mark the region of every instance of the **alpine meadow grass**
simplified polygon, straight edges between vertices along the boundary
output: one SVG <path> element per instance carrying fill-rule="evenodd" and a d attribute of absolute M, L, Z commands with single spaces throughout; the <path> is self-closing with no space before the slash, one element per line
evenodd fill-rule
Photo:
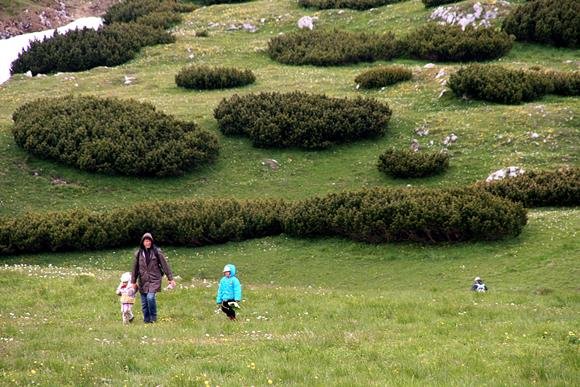
<path fill-rule="evenodd" d="M 578 207 L 529 209 L 528 222 L 519 236 L 502 241 L 449 244 L 365 244 L 339 238 L 292 238 L 286 235 L 201 247 L 160 246 L 168 256 L 179 286 L 158 295 L 159 323 L 143 325 L 139 301 L 135 305 L 136 318 L 132 325 L 122 325 L 119 300 L 114 291 L 123 272 L 130 270 L 134 247 L 88 252 L 42 253 L 0 257 L 0 385 L 141 385 L 152 386 L 379 385 L 575 385 L 580 378 L 580 295 L 578 291 L 580 211 Z M 172 29 L 176 43 L 143 48 L 134 60 L 120 66 L 29 78 L 18 74 L 0 86 L 0 217 L 9 218 L 27 213 L 84 208 L 103 211 L 161 199 L 212 198 L 267 198 L 302 199 L 366 187 L 462 187 L 486 178 L 491 172 L 514 164 L 528 170 L 553 170 L 567 166 L 579 167 L 580 98 L 550 95 L 526 104 L 504 105 L 455 97 L 441 82 L 462 65 L 405 59 L 332 67 L 278 65 L 265 54 L 269 38 L 296 30 L 296 20 L 305 15 L 318 17 L 314 27 L 363 32 L 392 32 L 399 38 L 426 22 L 431 11 L 419 0 L 410 0 L 365 11 L 305 9 L 288 0 L 257 1 L 203 7 L 183 16 L 183 22 Z M 44 97 L 60 97 L 71 94 L 132 99 L 153 104 L 159 111 L 196 124 L 219 137 L 220 152 L 216 162 L 178 177 L 162 178 L 95 174 L 31 156 L 16 145 L 11 134 L 12 114 L 22 104 Z M 386 135 L 320 150 L 254 148 L 249 139 L 222 136 L 212 112 L 224 97 L 273 91 L 286 93 L 297 91 L 343 98 L 369 97 L 388 104 L 393 112 Z M 389 148 L 408 148 L 415 138 L 424 149 L 438 151 L 446 148 L 450 158 L 446 173 L 423 179 L 393 179 L 376 170 L 379 155 Z M 241 88 L 204 91 L 186 90 L 175 85 L 175 76 L 186 64 L 251 69 L 257 81 Z M 542 67 L 567 72 L 580 70 L 579 50 L 515 42 L 509 54 L 492 62 L 516 68 Z M 236 264 L 245 294 L 236 324 L 216 312 L 215 296 L 224 263 Z M 413 71 L 412 80 L 376 90 L 358 90 L 352 80 L 362 72 L 381 65 L 405 66 Z M 482 294 L 469 291 L 474 276 L 482 276 L 490 290 Z M 230 27 L 245 23 L 256 25 L 256 33 Z M 445 146 L 442 141 L 453 132 L 458 141 Z M 265 161 L 275 159 L 280 167 L 273 171 Z M 207 31 L 207 37 L 196 36 L 196 31 Z M 134 79 L 126 86 L 125 75 Z M 429 131 L 421 137 L 416 129 Z"/>

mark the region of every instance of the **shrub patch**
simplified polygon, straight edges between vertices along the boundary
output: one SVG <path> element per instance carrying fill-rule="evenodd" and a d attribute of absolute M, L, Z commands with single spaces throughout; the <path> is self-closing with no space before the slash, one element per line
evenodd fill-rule
<path fill-rule="evenodd" d="M 391 176 L 398 178 L 414 178 L 431 176 L 442 172 L 449 167 L 449 155 L 445 152 L 424 151 L 424 150 L 416 152 L 409 149 L 389 149 L 379 156 L 378 167 L 379 171 Z"/>
<path fill-rule="evenodd" d="M 272 59 L 284 64 L 325 66 L 344 65 L 361 62 L 370 62 L 378 60 L 388 60 L 397 56 L 400 51 L 400 44 L 392 33 L 377 34 L 369 33 L 359 33 L 335 30 L 326 31 L 322 30 L 301 30 L 272 38 L 268 44 L 268 54 Z"/>
<path fill-rule="evenodd" d="M 358 75 L 355 79 L 355 83 L 359 85 L 362 88 L 366 89 L 379 88 L 397 83 L 403 81 L 410 80 L 412 77 L 412 70 L 403 66 L 381 66 L 366 71 Z"/>
<path fill-rule="evenodd" d="M 56 160 L 81 169 L 95 172 L 142 176 L 160 176 L 179 175 L 201 164 L 212 161 L 217 157 L 218 145 L 216 136 L 208 132 L 200 130 L 193 122 L 184 122 L 157 111 L 153 105 L 129 100 L 124 101 L 110 98 L 104 99 L 89 96 L 83 97 L 68 96 L 60 98 L 44 98 L 27 103 L 18 108 L 13 115 L 14 124 L 12 131 L 16 143 L 38 157 Z"/>
<path fill-rule="evenodd" d="M 512 46 L 512 40 L 509 35 L 504 32 L 491 28 L 467 26 L 464 31 L 460 26 L 450 25 L 442 25 L 434 23 L 427 23 L 410 34 L 405 39 L 408 55 L 412 58 L 436 61 L 482 61 L 499 58 L 509 52 Z"/>
<path fill-rule="evenodd" d="M 228 99 L 223 99 L 214 111 L 220 130 L 226 135 L 247 135 L 256 147 L 299 147 L 309 149 L 322 149 L 333 145 L 384 134 L 392 112 L 387 105 L 370 98 L 343 99 L 297 92 L 283 94 L 279 93 L 264 93 L 241 96 L 235 95 Z"/>
<path fill-rule="evenodd" d="M 207 89 L 218 89 L 229 88 L 247 85 L 255 82 L 255 76 L 251 70 L 240 70 L 233 68 L 200 66 L 184 67 L 175 77 L 175 81 L 178 86 L 191 89 L 196 89 L 200 90 Z"/>
<path fill-rule="evenodd" d="M 380 7 L 388 4 L 392 4 L 400 2 L 406 0 L 299 0 L 298 2 L 300 6 L 307 8 L 326 9 L 333 9 L 344 8 L 358 10 L 365 10 Z"/>
<path fill-rule="evenodd" d="M 576 0 L 532 0 L 520 5 L 509 15 L 504 19 L 503 28 L 508 34 L 516 35 L 516 40 L 542 43 L 562 47 L 578 48 L 580 44 L 580 3 Z"/>
<path fill-rule="evenodd" d="M 472 98 L 508 104 L 517 104 L 522 102 L 534 100 L 551 93 L 565 96 L 570 95 L 577 95 L 580 91 L 580 72 L 564 72 L 533 70 L 512 70 L 499 65 L 490 65 L 472 64 L 459 70 L 450 76 L 448 85 L 456 96 L 467 96 Z"/>
<path fill-rule="evenodd" d="M 580 168 L 576 167 L 564 168 L 555 171 L 529 171 L 522 175 L 510 178 L 506 178 L 489 182 L 483 181 L 476 183 L 475 187 L 479 188 L 498 196 L 522 203 L 525 207 L 566 206 L 576 206 L 580 205 Z"/>

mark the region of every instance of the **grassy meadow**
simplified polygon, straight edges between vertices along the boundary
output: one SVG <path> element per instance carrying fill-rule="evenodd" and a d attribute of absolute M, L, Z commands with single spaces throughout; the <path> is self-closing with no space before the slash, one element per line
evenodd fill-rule
<path fill-rule="evenodd" d="M 133 247 L 116 250 L 7 256 L 0 257 L 0 284 L 5 293 L 0 299 L 0 385 L 304 385 L 576 385 L 580 379 L 580 289 L 578 285 L 580 212 L 578 208 L 530 209 L 528 223 L 520 237 L 499 242 L 446 245 L 397 244 L 369 245 L 342 239 L 293 239 L 284 235 L 202 248 L 162 246 L 179 280 L 177 289 L 158 294 L 159 323 L 143 325 L 139 303 L 135 304 L 136 320 L 131 326 L 122 326 L 118 299 L 114 292 L 122 272 L 129 270 Z M 303 15 L 318 16 L 316 28 L 336 28 L 354 31 L 391 31 L 402 36 L 427 20 L 429 13 L 419 0 L 412 0 L 367 11 L 306 10 L 289 0 L 260 0 L 241 4 L 204 7 L 184 16 L 184 22 L 173 29 L 177 43 L 147 48 L 134 60 L 119 67 L 29 78 L 19 74 L 0 86 L 0 217 L 77 208 L 104 210 L 160 199 L 236 197 L 297 199 L 371 186 L 463 186 L 486 178 L 492 171 L 515 164 L 525 169 L 548 170 L 580 164 L 580 98 L 551 96 L 521 105 L 503 105 L 455 98 L 435 77 L 443 70 L 445 78 L 460 65 L 437 62 L 434 68 L 426 68 L 427 61 L 398 60 L 340 67 L 286 66 L 272 61 L 264 51 L 271 36 L 297 29 L 296 22 Z M 177 178 L 159 179 L 96 175 L 33 157 L 15 145 L 10 132 L 12 112 L 21 104 L 41 97 L 62 96 L 70 93 L 134 99 L 151 102 L 164 112 L 195 123 L 219 135 L 221 148 L 217 162 Z M 212 112 L 220 100 L 233 94 L 296 90 L 342 97 L 371 96 L 387 103 L 394 111 L 385 137 L 338 146 L 322 151 L 253 148 L 248 139 L 221 136 Z M 441 149 L 443 139 L 453 132 L 459 139 L 449 147 L 451 168 L 441 176 L 424 179 L 390 179 L 376 169 L 379 154 L 388 146 L 407 147 L 415 137 L 425 149 Z M 177 88 L 173 76 L 188 63 L 250 68 L 258 78 L 255 84 L 242 88 L 201 92 Z M 580 70 L 580 51 L 517 43 L 508 55 L 494 62 L 517 68 L 537 65 L 564 71 Z M 245 290 L 237 324 L 215 312 L 215 293 L 224 263 L 235 262 Z M 412 67 L 414 79 L 381 90 L 357 91 L 353 78 L 365 70 L 388 62 Z M 483 277 L 491 291 L 476 295 L 468 290 L 475 275 Z M 256 33 L 228 28 L 245 22 L 258 26 Z M 274 171 L 262 164 L 265 159 L 276 159 L 281 167 Z M 430 134 L 419 138 L 414 129 L 427 128 Z M 194 32 L 208 30 L 209 37 L 196 37 Z M 124 76 L 136 78 L 131 85 L 124 85 Z"/>

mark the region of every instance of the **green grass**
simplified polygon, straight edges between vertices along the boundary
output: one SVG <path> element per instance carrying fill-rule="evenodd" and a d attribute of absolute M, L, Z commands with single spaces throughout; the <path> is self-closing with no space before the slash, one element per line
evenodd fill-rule
<path fill-rule="evenodd" d="M 6 293 L 0 300 L 0 384 L 87 385 L 91 384 L 198 385 L 258 385 L 276 384 L 325 385 L 574 385 L 580 376 L 578 271 L 580 211 L 576 208 L 531 210 L 529 223 L 518 238 L 500 242 L 435 246 L 410 244 L 366 245 L 340 239 L 294 239 L 282 236 L 194 249 L 165 246 L 175 273 L 182 278 L 178 290 L 159 294 L 160 324 L 122 326 L 115 289 L 120 274 L 130 267 L 132 249 L 2 257 L 0 261 L 0 284 Z M 294 30 L 299 16 L 319 15 L 319 26 L 361 31 L 392 31 L 402 36 L 424 21 L 429 13 L 418 0 L 412 0 L 369 11 L 304 10 L 291 1 L 273 0 L 201 8 L 188 15 L 176 29 L 176 44 L 146 48 L 135 60 L 118 67 L 34 78 L 17 75 L 0 87 L 0 217 L 81 207 L 102 210 L 157 199 L 228 197 L 245 198 L 274 197 L 297 199 L 368 186 L 459 186 L 483 179 L 496 170 L 513 164 L 528 169 L 554 169 L 567 165 L 579 166 L 580 99 L 549 96 L 535 102 L 513 106 L 461 100 L 449 95 L 437 98 L 442 88 L 434 77 L 442 68 L 449 74 L 458 64 L 438 63 L 434 70 L 422 67 L 428 62 L 405 60 L 392 61 L 413 68 L 414 80 L 376 91 L 356 91 L 353 78 L 363 71 L 386 62 L 341 67 L 285 66 L 271 61 L 263 51 L 270 36 Z M 90 174 L 27 155 L 15 145 L 10 133 L 11 114 L 20 104 L 40 97 L 65 95 L 71 92 L 150 101 L 163 111 L 219 134 L 222 152 L 216 163 L 176 179 L 143 179 Z M 386 136 L 316 152 L 253 148 L 248 139 L 223 137 L 218 131 L 212 112 L 221 99 L 236 93 L 295 90 L 341 97 L 371 96 L 388 103 L 394 111 Z M 395 180 L 380 174 L 376 167 L 379 154 L 389 147 L 407 147 L 414 137 L 426 148 L 440 149 L 442 140 L 453 131 L 460 139 L 450 147 L 450 168 L 446 173 L 429 179 Z M 173 77 L 187 63 L 249 68 L 256 74 L 256 84 L 238 89 L 198 92 L 179 89 Z M 497 62 L 516 67 L 539 65 L 565 71 L 578 70 L 579 51 L 517 43 L 508 55 Z M 221 268 L 230 260 L 238 266 L 245 293 L 239 323 L 231 325 L 223 315 L 215 315 L 213 301 Z M 491 290 L 486 294 L 472 294 L 468 289 L 474 276 L 483 276 Z M 226 31 L 228 24 L 248 21 L 260 26 L 259 32 Z M 273 172 L 261 164 L 266 157 L 278 160 L 281 168 Z M 428 137 L 417 137 L 413 129 L 426 124 L 430 131 Z M 137 77 L 133 85 L 123 86 L 124 74 Z M 194 38 L 194 30 L 209 30 L 208 38 Z M 52 185 L 55 176 L 69 182 L 65 185 Z M 540 133 L 540 139 L 531 139 L 528 132 Z M 219 27 L 208 28 L 208 22 L 221 23 Z"/>
<path fill-rule="evenodd" d="M 521 236 L 509 242 L 432 247 L 403 244 L 384 246 L 363 245 L 337 239 L 296 240 L 284 236 L 196 249 L 166 249 L 175 272 L 182 277 L 176 290 L 159 294 L 160 322 L 152 327 L 137 321 L 130 327 L 121 325 L 117 298 L 113 293 L 119 274 L 130 265 L 130 249 L 92 253 L 49 254 L 9 258 L 1 269 L 0 284 L 14 296 L 5 298 L 0 316 L 1 383 L 79 384 L 140 383 L 147 385 L 204 384 L 206 379 L 212 385 L 266 385 L 269 378 L 276 384 L 328 385 L 473 384 L 477 377 L 486 385 L 510 385 L 527 384 L 572 385 L 579 375 L 578 340 L 577 246 L 575 238 L 580 226 L 576 210 L 545 210 L 532 212 L 529 226 Z M 222 315 L 213 313 L 216 287 L 221 265 L 232 260 L 238 265 L 245 293 L 238 323 L 231 323 Z M 482 275 L 491 289 L 487 294 L 475 294 L 468 290 L 474 275 Z"/>

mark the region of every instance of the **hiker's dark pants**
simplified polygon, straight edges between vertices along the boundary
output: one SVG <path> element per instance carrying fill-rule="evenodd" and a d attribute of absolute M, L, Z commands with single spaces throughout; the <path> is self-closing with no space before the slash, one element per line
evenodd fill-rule
<path fill-rule="evenodd" d="M 234 308 L 227 303 L 232 302 L 236 301 L 232 299 L 230 300 L 222 301 L 221 308 L 222 311 L 231 319 L 235 319 L 236 314 Z"/>

